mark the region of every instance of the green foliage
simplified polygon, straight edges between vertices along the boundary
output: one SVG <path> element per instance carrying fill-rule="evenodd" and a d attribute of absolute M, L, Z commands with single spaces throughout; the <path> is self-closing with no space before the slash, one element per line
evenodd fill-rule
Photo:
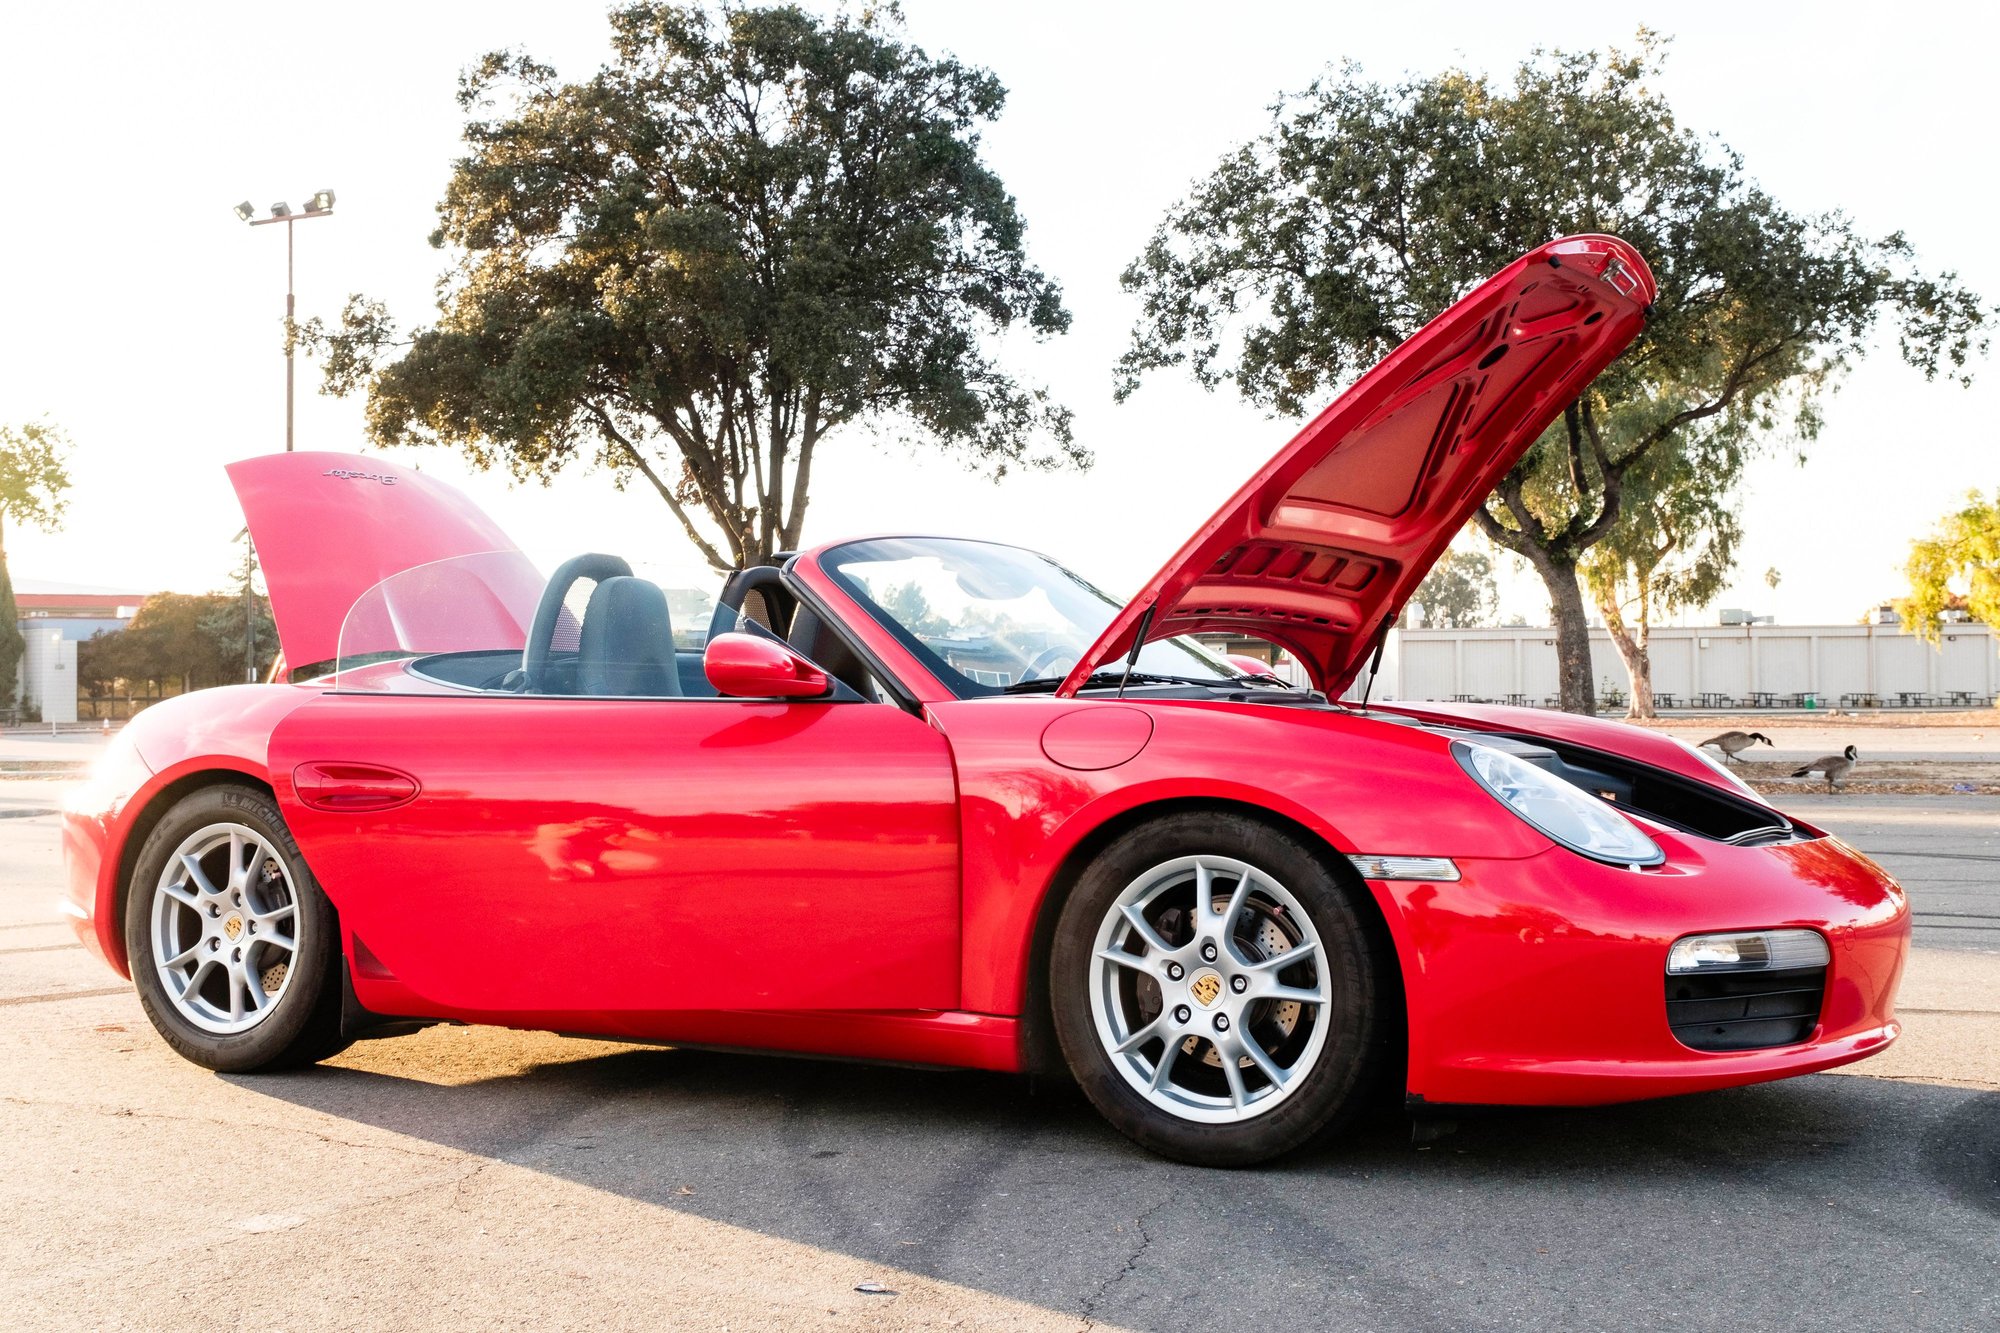
<path fill-rule="evenodd" d="M 12 704 L 19 687 L 18 669 L 26 645 L 18 627 L 18 610 L 6 564 L 5 533 L 8 522 L 25 523 L 48 532 L 58 526 L 67 506 L 69 441 L 59 429 L 46 423 L 28 423 L 19 427 L 0 425 L 0 704 Z"/>
<path fill-rule="evenodd" d="M 255 592 L 256 558 L 246 530 L 242 537 L 245 551 L 236 571 L 236 590 L 226 603 L 218 605 L 201 621 L 201 629 L 214 641 L 221 656 L 235 665 L 235 680 L 262 679 L 277 654 L 278 644 L 275 624 L 267 599 Z"/>
<path fill-rule="evenodd" d="M 1741 521 L 1733 505 L 1748 453 L 1755 443 L 1741 421 L 1730 415 L 1687 428 L 1676 449 L 1655 449 L 1636 462 L 1624 477 L 1621 519 L 1583 558 L 1581 569 L 1588 588 L 1613 627 L 1636 620 L 1642 641 L 1652 620 L 1709 604 L 1728 585 L 1741 535 Z M 1775 588 L 1775 570 L 1766 579 Z"/>
<path fill-rule="evenodd" d="M 980 157 L 979 128 L 999 115 L 1005 91 L 992 75 L 908 44 L 893 6 L 819 19 L 795 7 L 702 9 L 637 3 L 611 13 L 614 59 L 589 79 L 571 84 L 525 54 L 488 54 L 462 77 L 468 153 L 455 164 L 432 243 L 453 252 L 435 324 L 416 330 L 400 359 L 382 361 L 399 336 L 382 306 L 355 296 L 337 332 L 310 325 L 304 342 L 324 358 L 329 392 L 369 388 L 368 428 L 378 444 L 445 444 L 521 478 L 548 479 L 576 460 L 608 466 L 620 485 L 643 476 L 713 565 L 742 567 L 799 543 L 816 448 L 827 433 L 854 421 L 931 444 L 999 477 L 1012 467 L 1087 466 L 1066 410 L 1007 373 L 983 348 L 981 332 L 1061 333 L 1069 322 L 1057 286 L 1028 263 L 1016 203 Z"/>
<path fill-rule="evenodd" d="M 1905 628 L 1937 643 L 1941 611 L 1960 608 L 1987 625 L 2000 626 L 2000 489 L 1987 501 L 1977 491 L 1969 492 L 1964 507 L 1944 519 L 1932 535 L 1913 542 L 1906 567 L 1911 593 L 1894 604 Z"/>
<path fill-rule="evenodd" d="M 1481 550 L 1448 549 L 1419 586 L 1412 600 L 1423 608 L 1423 622 L 1426 627 L 1466 628 L 1490 624 L 1497 612 L 1498 594 L 1491 557 Z"/>
<path fill-rule="evenodd" d="M 919 636 L 944 636 L 951 631 L 951 624 L 933 609 L 919 584 L 914 581 L 889 587 L 880 599 L 880 605 L 900 624 Z"/>
<path fill-rule="evenodd" d="M 58 527 L 67 507 L 66 493 L 71 485 L 66 463 L 72 446 L 61 430 L 46 423 L 29 423 L 19 427 L 0 425 L 0 516 L 10 522 L 27 524 L 48 532 Z"/>
<path fill-rule="evenodd" d="M 1904 359 L 1928 376 L 1968 377 L 1967 363 L 1983 349 L 1987 310 L 1953 275 L 1920 272 L 1904 236 L 1866 237 L 1839 213 L 1795 214 L 1759 189 L 1726 146 L 1682 126 L 1649 83 L 1662 64 L 1663 43 L 1642 30 L 1635 52 L 1535 52 L 1506 87 L 1460 69 L 1377 84 L 1351 65 L 1276 105 L 1269 132 L 1231 153 L 1170 212 L 1122 280 L 1141 299 L 1141 315 L 1116 376 L 1120 397 L 1157 369 L 1184 367 L 1209 388 L 1232 382 L 1243 396 L 1280 414 L 1299 414 L 1366 369 L 1485 275 L 1536 245 L 1566 233 L 1611 232 L 1634 244 L 1650 263 L 1660 289 L 1648 328 L 1533 447 L 1475 519 L 1490 540 L 1528 559 L 1549 587 L 1563 644 L 1565 707 L 1586 706 L 1590 688 L 1576 576 L 1579 557 L 1612 534 L 1627 511 L 1627 488 L 1658 496 L 1676 470 L 1654 473 L 1655 453 L 1691 449 L 1697 436 L 1739 451 L 1784 438 L 1801 447 L 1818 434 L 1822 399 L 1890 318 Z"/>
<path fill-rule="evenodd" d="M 148 598 L 126 630 L 99 633 L 79 644 L 78 679 L 95 698 L 112 693 L 118 683 L 157 685 L 173 682 L 185 690 L 245 682 L 244 647 L 245 603 L 241 593 L 178 594 L 161 592 Z M 257 673 L 261 679 L 276 655 L 277 643 L 267 599 L 255 596 L 251 602 L 257 622 Z"/>
<path fill-rule="evenodd" d="M 25 639 L 19 628 L 19 612 L 6 562 L 0 558 L 0 708 L 12 707 L 17 697 L 19 664 L 25 653 Z"/>

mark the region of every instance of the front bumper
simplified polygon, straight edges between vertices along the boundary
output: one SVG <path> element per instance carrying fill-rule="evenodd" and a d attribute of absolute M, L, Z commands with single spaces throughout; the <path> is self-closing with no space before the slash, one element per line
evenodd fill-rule
<path fill-rule="evenodd" d="M 1605 866 L 1560 849 L 1519 860 L 1459 860 L 1459 882 L 1370 882 L 1394 936 L 1405 978 L 1410 1037 L 1408 1092 L 1425 1103 L 1588 1105 L 1723 1088 L 1831 1068 L 1885 1049 L 1900 1033 L 1892 1007 L 1910 939 L 1909 910 L 1904 892 L 1884 871 L 1834 838 L 1743 848 L 1655 832 L 1668 857 L 1662 867 L 1641 871 Z M 1803 1042 L 1748 1051 L 1702 1052 L 1682 1045 L 1669 1030 L 1665 1001 L 1665 960 L 1673 940 L 1691 933 L 1801 926 L 1822 931 L 1832 952 L 1818 1025 Z"/>
<path fill-rule="evenodd" d="M 118 904 L 120 855 L 133 833 L 129 816 L 132 799 L 154 776 L 126 732 L 120 732 L 97 760 L 88 778 L 75 788 L 63 806 L 62 833 L 66 893 L 59 907 L 82 944 L 122 976 L 129 976 Z"/>

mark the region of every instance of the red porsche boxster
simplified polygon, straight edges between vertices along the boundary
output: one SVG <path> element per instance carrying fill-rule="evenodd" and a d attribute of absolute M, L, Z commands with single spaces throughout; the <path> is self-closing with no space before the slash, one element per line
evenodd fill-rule
<path fill-rule="evenodd" d="M 447 486 L 375 457 L 304 453 L 255 458 L 229 468 L 264 565 L 290 682 L 196 692 L 148 709 L 117 737 L 65 817 L 70 910 L 83 941 L 130 977 L 161 1036 L 190 1059 L 218 1070 L 267 1070 L 323 1059 L 353 1040 L 450 1020 L 652 1041 L 1072 1075 L 1115 1127 L 1157 1152 L 1204 1164 L 1254 1163 L 1341 1124 L 1391 1077 L 1412 1106 L 1599 1103 L 1745 1084 L 1840 1065 L 1887 1047 L 1909 929 L 1905 894 L 1874 864 L 1661 733 L 1529 708 L 1342 703 L 1418 582 L 1504 471 L 1640 329 L 1655 288 L 1643 258 L 1617 239 L 1583 235 L 1542 246 L 1483 283 L 1360 380 L 1257 472 L 1131 601 L 1121 604 L 1042 555 L 990 542 L 900 535 L 834 543 L 728 577 L 704 626 L 612 555 L 579 555 L 545 579 L 489 520 Z M 1231 664 L 1192 637 L 1220 630 L 1281 645 L 1310 673 L 1310 688 Z"/>

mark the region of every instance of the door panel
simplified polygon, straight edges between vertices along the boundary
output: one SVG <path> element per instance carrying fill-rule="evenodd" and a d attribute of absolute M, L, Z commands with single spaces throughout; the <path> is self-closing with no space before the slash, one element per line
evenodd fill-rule
<path fill-rule="evenodd" d="M 312 868 L 373 961 L 427 1001 L 450 1009 L 513 1012 L 833 1008 L 838 1009 L 954 1008 L 958 1002 L 958 819 L 952 763 L 944 738 L 918 720 L 887 706 L 815 702 L 328 695 L 294 711 L 272 736 L 271 765 L 282 805 Z M 302 802 L 291 777 L 300 765 L 370 765 L 415 778 L 418 795 L 394 809 L 354 810 Z"/>

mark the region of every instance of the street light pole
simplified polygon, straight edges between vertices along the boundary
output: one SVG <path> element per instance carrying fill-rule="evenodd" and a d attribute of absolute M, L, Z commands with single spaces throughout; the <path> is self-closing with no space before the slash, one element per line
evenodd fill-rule
<path fill-rule="evenodd" d="M 286 452 L 294 451 L 295 371 L 295 335 L 294 249 L 292 220 L 288 217 L 286 221 L 287 253 L 286 333 L 285 344 L 286 368 Z"/>
<path fill-rule="evenodd" d="M 271 206 L 269 217 L 254 219 L 255 208 L 245 200 L 233 209 L 239 218 L 252 226 L 286 224 L 287 246 L 287 272 L 285 352 L 286 362 L 285 448 L 288 453 L 294 450 L 295 392 L 295 278 L 293 224 L 299 220 L 331 216 L 335 193 L 331 189 L 316 191 L 306 202 L 303 213 L 295 214 L 287 203 L 281 201 Z"/>

